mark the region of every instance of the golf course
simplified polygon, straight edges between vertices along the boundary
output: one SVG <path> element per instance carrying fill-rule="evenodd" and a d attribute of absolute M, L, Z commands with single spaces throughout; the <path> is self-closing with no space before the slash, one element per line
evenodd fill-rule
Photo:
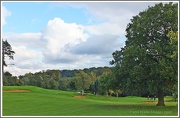
<path fill-rule="evenodd" d="M 79 93 L 66 91 L 56 90 L 45 89 L 33 86 L 3 86 L 2 91 L 2 115 L 5 116 L 178 116 L 178 103 L 173 101 L 172 96 L 165 96 L 165 106 L 156 106 L 158 100 L 149 100 L 145 97 L 128 96 L 126 97 L 109 97 L 97 95 L 97 96 L 93 95 L 89 93 L 83 96 Z"/>

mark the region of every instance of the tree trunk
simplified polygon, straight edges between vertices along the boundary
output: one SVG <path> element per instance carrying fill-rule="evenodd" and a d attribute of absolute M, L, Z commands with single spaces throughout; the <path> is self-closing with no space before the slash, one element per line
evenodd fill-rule
<path fill-rule="evenodd" d="M 158 102 L 156 106 L 165 106 L 164 101 L 164 93 L 162 89 L 158 89 Z"/>
<path fill-rule="evenodd" d="M 108 97 L 108 92 L 106 92 L 106 97 Z"/>
<path fill-rule="evenodd" d="M 2 59 L 3 57 L 2 62 L 2 80 L 3 82 L 4 72 L 4 48 L 3 43 L 4 43 L 2 38 L 2 47 L 3 45 L 2 50 Z M 3 85 L 3 84 L 2 83 L 2 85 Z"/>
<path fill-rule="evenodd" d="M 82 89 L 82 95 L 84 95 L 84 89 Z"/>
<path fill-rule="evenodd" d="M 116 97 L 118 97 L 118 93 L 116 93 Z"/>

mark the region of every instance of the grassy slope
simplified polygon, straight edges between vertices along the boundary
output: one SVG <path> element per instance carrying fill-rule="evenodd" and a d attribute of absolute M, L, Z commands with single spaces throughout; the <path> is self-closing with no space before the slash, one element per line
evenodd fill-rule
<path fill-rule="evenodd" d="M 152 104 L 142 104 L 143 101 L 147 101 L 147 99 L 146 98 L 138 97 L 130 97 L 132 96 L 119 98 L 111 97 L 108 98 L 101 96 L 88 95 L 86 98 L 73 98 L 75 97 L 72 97 L 76 95 L 74 92 L 69 92 L 57 90 L 49 90 L 31 86 L 4 86 L 3 88 L 4 90 L 17 89 L 25 89 L 33 91 L 30 93 L 3 93 L 3 101 L 2 105 L 3 111 L 3 116 L 177 116 L 178 114 L 177 102 L 166 102 L 166 106 L 165 107 L 155 106 L 156 103 Z M 164 99 L 166 100 L 170 100 L 172 98 L 168 97 Z"/>

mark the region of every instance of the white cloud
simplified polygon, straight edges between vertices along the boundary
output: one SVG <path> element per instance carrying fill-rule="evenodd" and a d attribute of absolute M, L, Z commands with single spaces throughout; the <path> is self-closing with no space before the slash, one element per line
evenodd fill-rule
<path fill-rule="evenodd" d="M 54 18 L 54 19 L 49 21 L 46 27 L 42 32 L 42 35 L 41 40 L 46 43 L 45 44 L 43 55 L 44 56 L 43 61 L 47 64 L 59 65 L 59 68 L 64 67 L 63 65 L 66 64 L 65 66 L 69 68 L 73 66 L 68 65 L 72 65 L 77 68 L 81 65 L 83 65 L 78 63 L 84 63 L 84 65 L 95 65 L 89 63 L 93 60 L 94 60 L 92 63 L 96 62 L 94 61 L 99 61 L 103 56 L 107 55 L 111 56 L 111 53 L 120 47 L 121 45 L 119 42 L 119 38 L 118 33 L 114 32 L 109 29 L 106 31 L 103 29 L 99 31 L 97 27 L 97 33 L 88 32 L 91 36 L 91 34 L 95 35 L 93 37 L 89 37 L 85 32 L 87 32 L 86 28 L 85 27 L 85 26 L 78 25 L 74 23 L 67 23 L 62 20 L 62 19 L 58 18 Z M 95 57 L 101 57 L 99 58 L 93 58 Z"/>
<path fill-rule="evenodd" d="M 41 33 L 3 33 L 3 37 L 4 39 L 8 39 L 8 41 L 11 45 L 13 50 L 15 51 L 14 60 L 6 60 L 7 63 L 10 64 L 12 63 L 16 65 L 10 66 L 5 68 L 5 71 L 9 71 L 16 75 L 19 75 L 25 72 L 34 72 L 40 70 L 52 69 L 56 68 L 58 69 L 78 67 L 74 64 L 77 64 L 79 60 L 85 58 L 81 55 L 72 54 L 69 50 L 70 48 L 71 47 L 87 40 L 88 36 L 84 31 L 83 27 L 74 23 L 66 23 L 62 20 L 59 18 L 53 18 L 55 19 L 48 21 L 47 26 L 43 29 Z M 73 64 L 71 65 L 69 66 L 68 64 Z M 24 68 L 24 71 L 20 71 L 23 70 Z"/>
<path fill-rule="evenodd" d="M 10 16 L 11 14 L 11 13 L 6 7 L 2 6 L 1 9 L 1 22 L 2 28 L 6 23 L 6 17 Z"/>
<path fill-rule="evenodd" d="M 7 64 L 9 64 L 14 63 L 15 65 L 16 66 L 20 68 L 33 69 L 35 69 L 43 62 L 41 61 L 43 56 L 41 52 L 39 51 L 32 50 L 30 49 L 26 49 L 28 48 L 24 46 L 20 46 L 16 47 L 12 46 L 12 49 L 15 51 L 14 60 L 10 60 L 6 59 Z"/>
<path fill-rule="evenodd" d="M 42 33 L 3 33 L 2 36 L 3 40 L 7 40 L 11 45 L 15 47 L 19 46 L 23 46 L 27 48 L 34 49 L 41 49 L 42 47 L 43 42 L 40 40 L 41 34 Z"/>
<path fill-rule="evenodd" d="M 79 8 L 84 8 L 86 9 L 88 13 L 92 15 L 92 18 L 90 18 L 88 22 L 92 22 L 93 20 L 91 19 L 98 20 L 102 22 L 99 24 L 94 25 L 90 26 L 86 26 L 84 27 L 89 33 L 97 35 L 105 34 L 116 35 L 122 36 L 125 35 L 125 30 L 128 23 L 130 23 L 130 19 L 132 19 L 132 17 L 136 15 L 141 11 L 145 10 L 149 7 L 147 6 L 153 6 L 157 3 L 160 3 L 158 2 L 127 2 L 123 1 L 115 2 L 107 2 L 105 1 L 101 2 L 72 2 L 63 5 L 68 5 L 72 7 Z"/>
<path fill-rule="evenodd" d="M 9 72 L 14 76 L 24 75 L 26 73 L 30 73 L 28 72 L 34 73 L 42 70 L 34 69 L 36 70 L 32 69 L 24 68 L 20 68 L 16 66 L 6 66 L 8 67 L 4 67 L 4 70 Z"/>
<path fill-rule="evenodd" d="M 88 31 L 87 32 L 91 34 L 92 35 L 108 35 L 106 34 L 113 35 L 119 35 L 119 36 L 125 33 L 125 32 L 120 25 L 121 24 L 109 23 L 101 23 L 103 24 L 99 24 L 90 26 L 84 26 L 84 29 Z"/>
<path fill-rule="evenodd" d="M 84 30 L 82 26 L 75 23 L 65 23 L 62 19 L 58 18 L 54 18 L 54 19 L 49 21 L 46 27 L 42 32 L 42 35 L 41 40 L 46 43 L 46 47 L 45 45 L 43 53 L 44 54 L 44 58 L 45 62 L 49 62 L 50 64 L 51 60 L 53 64 L 54 62 L 58 63 L 62 63 L 68 61 L 74 60 L 73 55 L 68 51 L 69 49 L 69 47 L 71 47 L 82 42 L 87 40 L 88 36 L 88 34 L 84 33 Z"/>
<path fill-rule="evenodd" d="M 3 33 L 3 38 L 8 40 L 7 41 L 11 44 L 12 48 L 12 50 L 15 51 L 14 58 L 14 60 L 9 60 L 9 58 L 5 58 L 7 59 L 5 60 L 7 64 L 16 64 L 14 65 L 10 65 L 4 68 L 6 69 L 3 70 L 11 72 L 14 75 L 18 75 L 25 74 L 25 72 L 32 72 L 39 70 L 43 67 L 42 60 L 43 56 L 41 50 L 42 50 L 43 42 L 40 41 L 41 33 Z"/>

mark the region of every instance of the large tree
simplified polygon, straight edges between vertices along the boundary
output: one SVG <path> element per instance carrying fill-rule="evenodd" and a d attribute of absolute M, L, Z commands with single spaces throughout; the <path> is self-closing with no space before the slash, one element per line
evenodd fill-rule
<path fill-rule="evenodd" d="M 173 61 L 168 55 L 172 54 L 174 49 L 170 43 L 170 39 L 167 35 L 170 29 L 174 31 L 178 31 L 178 4 L 169 3 L 167 4 L 159 3 L 152 7 L 149 7 L 144 11 L 135 16 L 131 19 L 131 23 L 128 24 L 126 30 L 127 34 L 126 35 L 127 40 L 125 43 L 125 47 L 120 50 L 113 53 L 114 60 L 110 64 L 114 64 L 118 67 L 115 72 L 122 88 L 128 90 L 133 93 L 143 92 L 146 88 L 153 94 L 157 95 L 158 99 L 158 106 L 164 106 L 164 91 L 167 89 L 172 89 L 173 85 L 177 83 L 177 79 L 174 75 L 176 74 L 172 68 L 172 66 L 178 66 L 176 61 Z"/>

